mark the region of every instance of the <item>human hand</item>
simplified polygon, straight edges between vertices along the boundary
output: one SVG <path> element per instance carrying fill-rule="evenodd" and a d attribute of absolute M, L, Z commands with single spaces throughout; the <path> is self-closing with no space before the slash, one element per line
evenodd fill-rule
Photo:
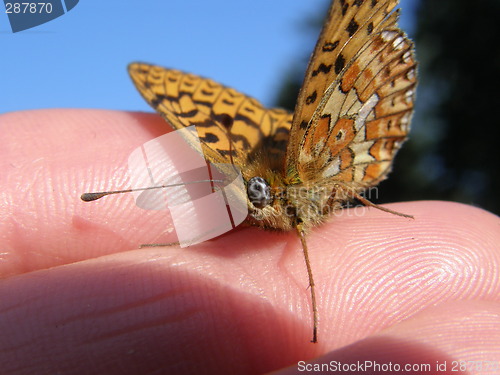
<path fill-rule="evenodd" d="M 453 361 L 497 361 L 500 356 L 500 244 L 500 218 L 479 209 L 455 203 L 435 202 L 413 202 L 388 205 L 391 209 L 416 216 L 414 221 L 368 208 L 345 209 L 307 236 L 317 293 L 319 314 L 319 344 L 310 343 L 312 328 L 308 281 L 299 239 L 295 233 L 266 232 L 255 228 L 239 229 L 199 245 L 183 249 L 177 247 L 136 249 L 143 243 L 175 241 L 174 233 L 163 233 L 171 226 L 165 213 L 137 209 L 131 195 L 110 196 L 89 204 L 79 200 L 82 192 L 127 188 L 126 160 L 133 149 L 170 129 L 159 116 L 150 114 L 84 110 L 44 110 L 0 115 L 0 146 L 2 169 L 1 230 L 2 252 L 0 294 L 0 359 L 3 374 L 75 374 L 260 373 L 284 368 L 283 373 L 300 372 L 299 361 L 352 363 L 369 359 L 381 363 L 437 364 L 446 362 L 450 372 Z"/>

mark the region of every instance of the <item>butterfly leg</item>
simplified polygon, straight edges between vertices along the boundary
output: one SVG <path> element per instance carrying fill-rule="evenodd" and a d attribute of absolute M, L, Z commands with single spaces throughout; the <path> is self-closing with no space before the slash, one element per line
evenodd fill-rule
<path fill-rule="evenodd" d="M 297 233 L 301 241 L 304 256 L 309 280 L 309 285 L 311 293 L 311 298 L 313 318 L 313 336 L 311 342 L 317 343 L 318 314 L 316 302 L 315 285 L 311 265 L 310 263 L 308 249 L 305 238 L 305 233 L 302 224 L 298 223 L 296 226 Z"/>
<path fill-rule="evenodd" d="M 350 195 L 354 198 L 362 203 L 366 206 L 374 207 L 375 208 L 388 213 L 403 217 L 408 218 L 414 219 L 414 216 L 402 213 L 395 211 L 389 209 L 373 203 L 367 199 L 363 197 L 357 193 L 353 191 L 350 191 Z"/>

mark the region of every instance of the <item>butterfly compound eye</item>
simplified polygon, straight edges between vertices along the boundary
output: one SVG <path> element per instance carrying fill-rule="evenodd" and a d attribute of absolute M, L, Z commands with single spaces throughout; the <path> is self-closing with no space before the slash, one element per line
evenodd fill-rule
<path fill-rule="evenodd" d="M 248 182 L 247 192 L 249 199 L 256 208 L 263 208 L 268 205 L 271 204 L 272 200 L 271 196 L 270 187 L 264 179 L 260 177 L 252 177 Z"/>

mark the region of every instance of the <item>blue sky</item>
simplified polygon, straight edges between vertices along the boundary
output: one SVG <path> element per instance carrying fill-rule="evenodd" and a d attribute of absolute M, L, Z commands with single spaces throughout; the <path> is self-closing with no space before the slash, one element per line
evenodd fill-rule
<path fill-rule="evenodd" d="M 0 4 L 0 113 L 41 108 L 92 108 L 151 111 L 132 85 L 126 72 L 126 65 L 133 61 L 143 61 L 191 72 L 214 79 L 260 100 L 267 105 L 272 105 L 280 84 L 295 61 L 305 58 L 304 51 L 312 51 L 317 37 L 308 27 L 308 23 L 328 4 L 329 0 L 254 0 L 250 1 L 206 0 L 187 0 L 183 1 L 163 0 L 123 1 L 113 0 L 81 0 L 75 8 L 61 17 L 32 29 L 12 34 L 4 6 Z M 414 10 L 417 0 L 402 0 L 403 16 L 400 25 L 411 35 L 414 28 Z"/>

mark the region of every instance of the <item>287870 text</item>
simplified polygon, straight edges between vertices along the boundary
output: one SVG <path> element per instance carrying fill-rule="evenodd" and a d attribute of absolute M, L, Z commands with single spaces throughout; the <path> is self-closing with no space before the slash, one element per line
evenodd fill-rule
<path fill-rule="evenodd" d="M 47 13 L 47 14 L 52 13 L 53 8 L 51 3 L 37 2 L 25 2 L 19 3 L 18 1 L 14 3 L 5 3 L 6 9 L 6 14 L 25 14 L 29 13 L 33 14 L 38 13 L 38 14 Z"/>

